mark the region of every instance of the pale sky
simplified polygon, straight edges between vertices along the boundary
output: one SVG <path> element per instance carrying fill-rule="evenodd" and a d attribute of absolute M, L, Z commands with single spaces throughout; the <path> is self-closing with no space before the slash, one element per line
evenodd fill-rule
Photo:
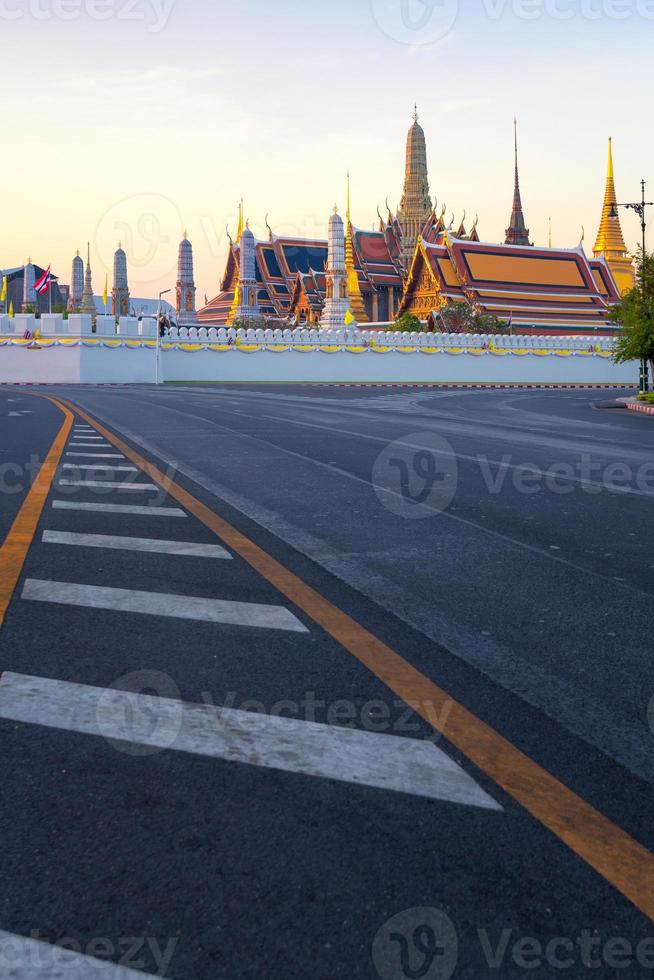
<path fill-rule="evenodd" d="M 459 222 L 465 208 L 469 223 L 478 212 L 481 240 L 503 241 L 513 193 L 513 115 L 518 117 L 523 205 L 534 242 L 545 245 L 551 215 L 554 244 L 572 248 L 586 231 L 585 248 L 591 252 L 601 212 L 608 136 L 613 135 L 618 194 L 623 202 L 639 198 L 641 177 L 646 177 L 654 201 L 654 134 L 649 111 L 654 0 L 458 0 L 176 0 L 0 0 L 2 123 L 0 268 L 24 263 L 30 256 L 69 283 L 71 258 L 90 238 L 95 290 L 100 293 L 119 238 L 127 251 L 132 296 L 150 296 L 175 284 L 178 241 L 186 228 L 193 243 L 199 303 L 217 293 L 226 253 L 226 223 L 234 232 L 240 195 L 255 234 L 265 238 L 265 214 L 276 232 L 323 236 L 335 201 L 345 209 L 345 173 L 351 170 L 354 224 L 371 228 L 386 197 L 395 209 L 402 192 L 406 135 L 415 100 L 426 132 L 432 193 Z M 639 241 L 638 219 L 630 212 L 621 219 L 630 248 Z"/>

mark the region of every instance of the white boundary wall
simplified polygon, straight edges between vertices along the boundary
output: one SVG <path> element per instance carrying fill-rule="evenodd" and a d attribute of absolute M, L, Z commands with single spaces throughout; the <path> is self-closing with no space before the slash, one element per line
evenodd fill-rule
<path fill-rule="evenodd" d="M 314 330 L 200 330 L 174 330 L 161 344 L 161 377 L 166 381 L 288 382 L 473 383 L 596 384 L 631 386 L 637 382 L 637 364 L 615 365 L 611 357 L 613 339 L 605 337 L 484 337 L 468 335 L 369 333 L 352 330 L 331 332 Z M 154 320 L 136 321 L 126 317 L 117 324 L 113 317 L 98 317 L 97 334 L 92 334 L 90 317 L 71 316 L 67 322 L 55 315 L 36 321 L 31 317 L 0 317 L 0 383 L 153 383 L 155 372 Z M 26 329 L 34 334 L 38 325 L 40 338 L 31 342 L 22 338 Z"/>

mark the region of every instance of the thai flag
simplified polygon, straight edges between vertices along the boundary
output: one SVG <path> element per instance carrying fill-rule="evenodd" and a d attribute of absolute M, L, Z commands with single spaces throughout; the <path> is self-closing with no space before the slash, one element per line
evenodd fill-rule
<path fill-rule="evenodd" d="M 48 268 L 38 280 L 35 284 L 35 290 L 38 295 L 46 294 L 54 278 L 51 274 L 51 267 L 49 266 Z"/>

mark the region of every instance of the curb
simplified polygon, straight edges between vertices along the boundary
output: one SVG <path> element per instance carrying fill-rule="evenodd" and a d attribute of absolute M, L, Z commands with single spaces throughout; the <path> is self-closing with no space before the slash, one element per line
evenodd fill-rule
<path fill-rule="evenodd" d="M 649 406 L 644 404 L 631 402 L 627 403 L 625 407 L 630 411 L 648 415 L 654 415 L 654 406 Z"/>

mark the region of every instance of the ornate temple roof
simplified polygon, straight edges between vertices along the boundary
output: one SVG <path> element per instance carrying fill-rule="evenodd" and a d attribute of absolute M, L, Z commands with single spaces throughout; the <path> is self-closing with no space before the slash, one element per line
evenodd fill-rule
<path fill-rule="evenodd" d="M 304 289 L 310 298 L 317 288 L 322 304 L 325 288 L 324 273 L 328 251 L 328 242 L 270 235 L 270 240 L 256 242 L 256 265 L 257 281 L 261 283 L 259 298 L 262 316 L 284 318 L 289 315 L 292 299 L 298 288 Z M 402 268 L 391 230 L 386 229 L 382 232 L 368 232 L 352 228 L 355 267 L 362 293 L 388 287 L 402 288 L 403 279 Z M 227 324 L 239 277 L 239 245 L 231 243 L 220 293 L 198 312 L 198 318 L 203 324 Z"/>
<path fill-rule="evenodd" d="M 458 239 L 447 234 L 439 245 L 422 240 L 417 246 L 400 312 L 425 313 L 428 304 L 435 310 L 444 303 L 465 300 L 477 307 L 481 312 L 512 321 L 518 327 L 537 327 L 541 332 L 567 330 L 585 332 L 607 328 L 608 306 L 618 298 L 618 290 L 608 265 L 600 260 L 589 261 L 580 247 L 573 249 L 555 249 L 493 244 Z"/>

